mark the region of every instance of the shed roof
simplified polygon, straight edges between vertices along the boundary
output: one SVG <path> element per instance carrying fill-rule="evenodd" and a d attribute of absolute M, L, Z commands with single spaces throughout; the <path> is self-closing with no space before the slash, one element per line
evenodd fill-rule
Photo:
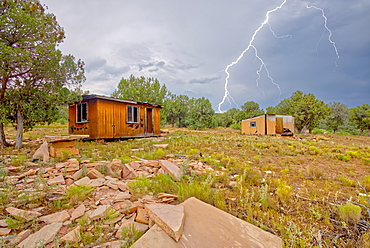
<path fill-rule="evenodd" d="M 255 119 L 255 118 L 259 118 L 265 116 L 270 116 L 285 117 L 291 117 L 295 118 L 295 116 L 289 115 L 285 115 L 269 114 L 264 114 L 262 115 L 253 117 L 245 119 L 243 121 Z"/>
<path fill-rule="evenodd" d="M 143 104 L 148 105 L 153 107 L 162 108 L 164 107 L 160 105 L 151 104 L 146 102 L 139 102 L 127 100 L 111 97 L 99 95 L 83 95 L 83 100 L 88 100 L 97 99 L 109 101 L 118 102 L 126 103 L 131 104 Z"/>

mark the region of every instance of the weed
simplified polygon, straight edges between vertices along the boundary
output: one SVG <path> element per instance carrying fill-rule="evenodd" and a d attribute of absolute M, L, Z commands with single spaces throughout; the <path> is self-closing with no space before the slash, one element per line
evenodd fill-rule
<path fill-rule="evenodd" d="M 366 175 L 366 177 L 365 175 L 362 181 L 362 184 L 365 188 L 368 193 L 370 190 L 370 175 Z"/>
<path fill-rule="evenodd" d="M 342 154 L 339 154 L 338 157 L 338 159 L 345 162 L 349 162 L 350 160 L 351 159 L 346 156 Z"/>
<path fill-rule="evenodd" d="M 11 159 L 11 165 L 16 167 L 24 165 L 27 159 L 27 157 L 23 155 L 18 155 L 16 156 L 12 156 Z"/>
<path fill-rule="evenodd" d="M 352 222 L 357 222 L 360 220 L 361 216 L 361 207 L 353 204 L 349 202 L 348 202 L 344 205 L 340 205 L 337 210 L 338 212 L 339 218 L 343 221 L 347 223 Z"/>
<path fill-rule="evenodd" d="M 3 167 L 0 167 L 0 182 L 4 182 L 6 178 L 8 175 L 9 171 Z"/>
<path fill-rule="evenodd" d="M 68 205 L 72 206 L 80 202 L 85 200 L 92 192 L 94 189 L 94 188 L 89 186 L 73 185 L 68 188 L 63 198 L 65 199 L 63 199 Z"/>
<path fill-rule="evenodd" d="M 179 189 L 177 195 L 178 195 L 178 199 L 182 202 L 191 197 L 195 197 L 200 200 L 204 201 L 211 204 L 213 203 L 213 193 L 212 189 L 208 183 L 204 182 L 201 182 L 195 181 L 193 182 L 182 182 L 178 184 Z"/>
<path fill-rule="evenodd" d="M 143 235 L 143 231 L 140 231 L 135 228 L 134 224 L 130 224 L 126 226 L 124 226 L 121 230 L 121 237 L 127 241 L 123 247 L 125 248 L 127 247 L 131 247 L 131 245 Z"/>
<path fill-rule="evenodd" d="M 292 187 L 287 184 L 279 179 L 277 180 L 275 180 L 277 185 L 278 185 L 276 190 L 276 194 L 278 198 L 281 202 L 288 202 L 291 198 L 293 194 L 293 192 Z"/>
<path fill-rule="evenodd" d="M 352 187 L 356 186 L 356 183 L 354 181 L 347 178 L 342 175 L 339 177 L 339 181 L 341 181 L 344 186 L 348 186 Z"/>

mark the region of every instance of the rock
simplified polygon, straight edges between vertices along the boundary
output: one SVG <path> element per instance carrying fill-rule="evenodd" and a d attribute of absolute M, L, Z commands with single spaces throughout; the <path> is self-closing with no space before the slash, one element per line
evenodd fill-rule
<path fill-rule="evenodd" d="M 15 217 L 19 217 L 25 219 L 27 222 L 32 220 L 33 219 L 42 215 L 41 213 L 34 211 L 28 211 L 20 209 L 18 209 L 13 207 L 9 207 L 5 209 L 9 214 Z"/>
<path fill-rule="evenodd" d="M 136 161 L 133 161 L 128 164 L 135 170 L 138 170 L 140 166 L 140 162 Z"/>
<path fill-rule="evenodd" d="M 101 245 L 95 246 L 92 248 L 119 248 L 124 247 L 124 246 L 126 243 L 126 241 L 122 240 L 117 240 L 113 241 L 101 244 Z"/>
<path fill-rule="evenodd" d="M 48 143 L 49 142 L 44 141 L 42 145 L 38 148 L 32 157 L 34 159 L 42 159 L 43 162 L 48 162 L 50 158 L 49 154 Z"/>
<path fill-rule="evenodd" d="M 6 219 L 1 219 L 0 222 L 0 227 L 7 227 Z"/>
<path fill-rule="evenodd" d="M 91 178 L 89 179 L 105 178 L 106 177 L 99 172 L 99 171 L 93 168 L 92 168 L 90 169 L 89 169 L 87 173 L 87 177 Z"/>
<path fill-rule="evenodd" d="M 80 169 L 80 165 L 77 159 L 69 159 L 68 161 L 68 165 L 66 167 L 66 171 L 69 172 L 75 172 L 79 170 Z"/>
<path fill-rule="evenodd" d="M 40 220 L 43 221 L 48 224 L 60 222 L 63 222 L 69 219 L 70 217 L 70 216 L 66 210 L 62 210 L 64 211 L 58 212 L 44 216 L 40 217 Z"/>
<path fill-rule="evenodd" d="M 127 191 L 125 192 L 121 192 L 116 195 L 114 199 L 114 203 L 118 202 L 122 202 L 126 200 L 129 200 L 131 198 L 131 194 Z"/>
<path fill-rule="evenodd" d="M 26 229 L 28 230 L 21 231 L 14 240 L 13 243 L 16 244 L 20 243 L 21 242 L 31 235 L 32 231 L 30 229 Z"/>
<path fill-rule="evenodd" d="M 153 144 L 152 146 L 154 147 L 161 148 L 165 148 L 170 144 Z"/>
<path fill-rule="evenodd" d="M 147 212 L 149 217 L 151 221 L 153 221 L 167 233 L 171 237 L 177 242 L 179 241 L 182 235 L 184 224 L 185 218 L 184 207 L 179 205 L 171 205 L 163 204 L 157 203 L 159 204 L 150 204 L 146 205 Z"/>
<path fill-rule="evenodd" d="M 94 179 L 90 181 L 89 186 L 95 187 L 99 187 L 104 185 L 105 179 L 106 178 L 96 178 L 98 179 Z"/>
<path fill-rule="evenodd" d="M 47 244 L 51 242 L 59 231 L 62 226 L 62 223 L 53 223 L 48 225 L 47 225 L 42 228 L 37 232 L 31 235 L 27 238 L 17 245 L 17 247 L 22 248 L 26 248 L 24 247 L 30 248 L 34 248 L 42 246 Z"/>
<path fill-rule="evenodd" d="M 135 221 L 143 224 L 148 224 L 149 222 L 149 217 L 147 211 L 144 206 L 139 206 L 137 209 L 137 215 L 135 219 Z"/>
<path fill-rule="evenodd" d="M 133 179 L 137 177 L 137 173 L 136 172 L 129 164 L 123 164 L 122 167 L 121 177 L 124 179 Z"/>
<path fill-rule="evenodd" d="M 47 183 L 47 184 L 51 186 L 52 185 L 62 184 L 63 186 L 65 183 L 65 181 L 63 175 L 60 175 L 58 176 L 48 180 Z"/>
<path fill-rule="evenodd" d="M 11 229 L 7 228 L 0 228 L 0 236 L 4 236 L 8 235 L 11 231 Z"/>
<path fill-rule="evenodd" d="M 73 211 L 71 215 L 71 219 L 70 220 L 72 221 L 84 215 L 84 214 L 86 210 L 86 208 L 84 204 L 79 205 L 74 211 Z"/>
<path fill-rule="evenodd" d="M 79 242 L 81 240 L 80 229 L 81 229 L 80 226 L 75 227 L 73 230 L 72 230 L 62 237 L 61 236 L 61 240 L 66 241 L 75 242 Z"/>
<path fill-rule="evenodd" d="M 38 169 L 31 169 L 24 173 L 19 176 L 18 175 L 18 179 L 21 179 L 28 176 L 34 175 L 39 171 L 39 167 Z"/>
<path fill-rule="evenodd" d="M 165 232 L 158 230 L 157 225 L 155 225 L 130 247 L 134 248 L 165 247 L 177 248 L 178 247 L 210 247 L 214 248 L 233 247 L 257 247 L 282 248 L 282 240 L 278 237 L 234 216 L 192 197 L 181 204 L 184 208 L 186 217 L 182 237 L 178 242 L 174 240 Z"/>
<path fill-rule="evenodd" d="M 100 206 L 96 209 L 90 212 L 89 217 L 90 215 L 91 220 L 94 220 L 99 219 L 105 217 L 106 213 L 108 210 L 110 206 L 108 205 L 102 205 Z"/>
<path fill-rule="evenodd" d="M 86 186 L 88 186 L 91 182 L 90 178 L 86 176 L 87 177 L 84 177 L 79 180 L 74 182 L 75 185 Z"/>
<path fill-rule="evenodd" d="M 165 160 L 160 160 L 161 166 L 161 168 L 165 171 L 172 177 L 175 179 L 179 179 L 181 176 L 180 170 L 178 166 L 177 166 L 173 163 L 169 161 Z"/>
<path fill-rule="evenodd" d="M 178 197 L 177 195 L 164 193 L 158 193 L 157 197 L 158 199 L 167 198 L 172 198 L 177 199 Z"/>

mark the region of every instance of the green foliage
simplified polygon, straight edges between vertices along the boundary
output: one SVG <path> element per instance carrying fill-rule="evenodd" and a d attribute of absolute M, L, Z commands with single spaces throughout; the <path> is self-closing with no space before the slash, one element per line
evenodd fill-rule
<path fill-rule="evenodd" d="M 368 104 L 363 104 L 363 105 L 355 107 L 356 108 L 350 109 L 350 119 L 354 122 L 358 129 L 360 129 L 361 134 L 363 134 L 364 130 L 369 130 L 370 132 L 370 105 Z"/>
<path fill-rule="evenodd" d="M 130 75 L 129 79 L 122 78 L 118 85 L 116 90 L 112 93 L 112 97 L 120 98 L 121 99 L 134 101 L 141 102 L 147 102 L 153 104 L 162 105 L 167 94 L 167 90 L 165 85 L 161 86 L 158 80 L 154 78 L 137 77 Z"/>
<path fill-rule="evenodd" d="M 342 103 L 338 102 L 331 102 L 329 103 L 330 113 L 325 120 L 327 126 L 331 129 L 336 133 L 338 131 L 339 127 L 343 125 L 347 119 L 347 118 L 349 114 L 349 110 L 347 106 Z"/>
<path fill-rule="evenodd" d="M 358 222 L 360 219 L 362 215 L 361 214 L 361 207 L 353 204 L 349 202 L 348 202 L 344 205 L 342 205 L 338 206 L 338 212 L 339 218 L 343 221 L 347 223 L 352 222 Z"/>
<path fill-rule="evenodd" d="M 121 236 L 124 240 L 128 241 L 124 244 L 123 248 L 130 247 L 131 247 L 131 245 L 135 243 L 135 241 L 139 239 L 143 234 L 145 232 L 137 230 L 134 225 L 135 224 L 128 224 L 128 225 L 123 227 L 121 230 Z"/>
<path fill-rule="evenodd" d="M 58 105 L 69 103 L 65 96 L 70 92 L 65 86 L 78 88 L 85 79 L 82 61 L 75 62 L 72 55 L 63 56 L 56 46 L 64 40 L 64 32 L 57 22 L 54 14 L 46 13 L 44 6 L 37 1 L 20 1 L 10 0 L 1 2 L 0 28 L 2 34 L 0 38 L 0 60 L 4 63 L 0 63 L 0 80 L 2 84 L 0 91 L 0 124 L 11 122 L 17 126 L 16 147 L 21 148 L 22 142 L 23 130 L 31 128 L 37 123 L 55 121 L 58 113 Z M 1 138 L 0 143 L 5 143 L 5 137 Z M 0 126 L 3 130 L 3 125 Z"/>
<path fill-rule="evenodd" d="M 341 181 L 344 186 L 348 186 L 352 187 L 356 186 L 356 185 L 355 181 L 351 180 L 347 178 L 342 175 L 339 177 L 339 181 Z"/>
<path fill-rule="evenodd" d="M 298 132 L 301 132 L 306 127 L 310 132 L 319 125 L 320 121 L 328 115 L 330 111 L 329 107 L 323 101 L 317 100 L 313 94 L 305 94 L 300 91 L 295 91 L 291 97 L 283 100 L 275 107 L 271 107 L 267 108 L 267 113 L 276 114 L 291 115 L 295 116 L 295 125 Z"/>
<path fill-rule="evenodd" d="M 189 108 L 188 104 L 189 100 L 189 97 L 185 95 L 177 95 L 170 93 L 169 93 L 165 100 L 163 104 L 164 108 L 161 112 L 161 118 L 163 118 L 164 119 L 166 123 L 171 124 L 173 128 L 176 124 L 179 128 L 185 125 L 185 121 L 188 114 Z"/>
<path fill-rule="evenodd" d="M 94 188 L 89 186 L 73 185 L 67 189 L 67 190 L 64 196 L 63 196 L 66 203 L 70 205 L 71 206 L 75 205 L 80 202 L 83 201 L 93 192 Z"/>

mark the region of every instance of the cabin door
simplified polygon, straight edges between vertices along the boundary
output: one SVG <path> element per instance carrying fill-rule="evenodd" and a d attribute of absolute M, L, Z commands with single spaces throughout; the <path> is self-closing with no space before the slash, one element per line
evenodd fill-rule
<path fill-rule="evenodd" d="M 146 108 L 146 115 L 145 130 L 145 134 L 149 134 L 147 135 L 153 134 L 153 109 L 149 108 Z"/>
<path fill-rule="evenodd" d="M 280 134 L 283 133 L 283 118 L 276 118 L 276 134 Z"/>

